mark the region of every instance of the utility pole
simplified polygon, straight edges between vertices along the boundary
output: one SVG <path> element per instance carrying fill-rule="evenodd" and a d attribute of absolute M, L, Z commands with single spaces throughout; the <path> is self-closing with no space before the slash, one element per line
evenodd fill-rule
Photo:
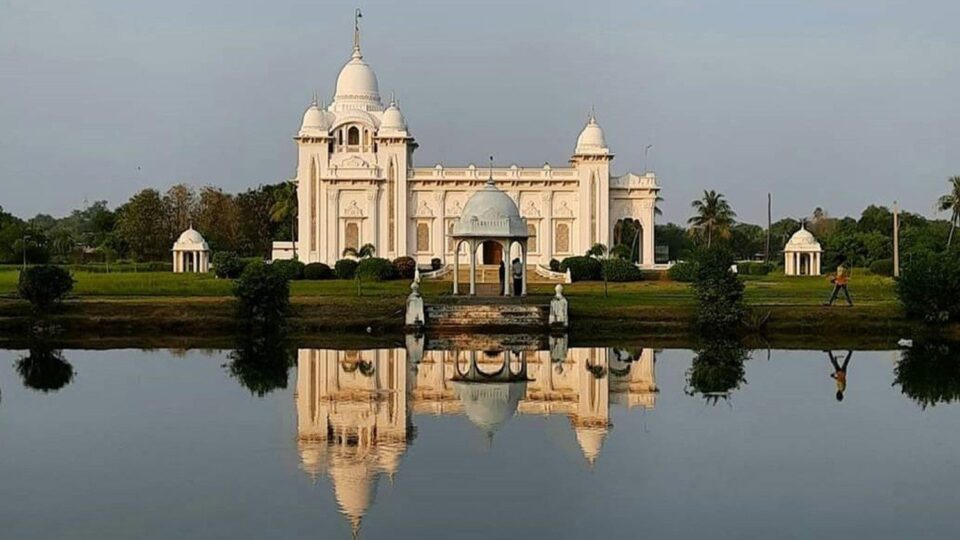
<path fill-rule="evenodd" d="M 771 222 L 772 218 L 771 213 L 772 213 L 771 209 L 772 205 L 771 200 L 771 195 L 768 191 L 768 195 L 767 216 L 768 218 L 764 256 L 764 264 L 767 265 L 769 264 L 770 253 L 771 235 Z"/>
<path fill-rule="evenodd" d="M 28 234 L 24 233 L 22 239 L 21 247 L 22 251 L 23 260 L 23 264 L 22 268 L 24 272 L 27 270 L 27 239 L 32 237 Z"/>
<path fill-rule="evenodd" d="M 894 277 L 899 277 L 900 273 L 899 232 L 899 207 L 897 202 L 895 200 L 893 211 L 893 271 Z"/>

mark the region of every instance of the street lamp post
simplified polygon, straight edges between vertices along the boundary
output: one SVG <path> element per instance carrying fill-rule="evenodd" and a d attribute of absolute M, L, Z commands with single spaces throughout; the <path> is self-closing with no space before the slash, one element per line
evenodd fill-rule
<path fill-rule="evenodd" d="M 23 259 L 23 271 L 25 272 L 27 268 L 27 239 L 33 238 L 28 234 L 24 233 L 21 246 Z"/>

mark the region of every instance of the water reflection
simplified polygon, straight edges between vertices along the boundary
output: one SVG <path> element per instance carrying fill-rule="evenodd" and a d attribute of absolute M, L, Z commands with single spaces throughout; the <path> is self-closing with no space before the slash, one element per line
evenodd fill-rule
<path fill-rule="evenodd" d="M 261 397 L 275 390 L 287 388 L 288 372 L 293 363 L 293 349 L 285 343 L 281 334 L 275 333 L 253 333 L 239 339 L 236 348 L 229 355 L 229 362 L 224 368 L 253 394 Z"/>
<path fill-rule="evenodd" d="M 304 349 L 298 351 L 296 399 L 298 438 L 302 469 L 312 476 L 325 475 L 330 478 L 337 503 L 356 534 L 383 478 L 392 479 L 416 433 L 413 418 L 417 415 L 463 415 L 492 442 L 495 433 L 515 415 L 566 415 L 588 466 L 592 467 L 601 454 L 602 446 L 611 428 L 610 403 L 652 410 L 656 403 L 655 351 L 651 349 L 568 348 L 564 338 L 552 340 L 548 349 L 452 350 L 424 350 L 422 339 L 409 340 L 406 348 L 355 351 Z"/>
<path fill-rule="evenodd" d="M 833 351 L 827 350 L 826 353 L 834 370 L 834 372 L 829 376 L 835 380 L 836 388 L 836 392 L 835 397 L 838 402 L 842 402 L 844 398 L 844 394 L 847 386 L 847 370 L 853 354 L 852 350 L 847 351 L 842 364 L 838 363 L 837 359 Z"/>
<path fill-rule="evenodd" d="M 65 359 L 61 351 L 50 348 L 40 344 L 34 344 L 25 355 L 20 357 L 16 363 L 16 369 L 24 385 L 29 388 L 46 393 L 59 391 L 73 380 L 75 373 L 73 366 Z"/>
<path fill-rule="evenodd" d="M 919 404 L 924 409 L 943 403 L 949 403 L 960 399 L 960 344 L 948 342 L 917 342 L 911 347 L 903 350 L 894 371 L 895 378 L 894 385 L 899 385 L 903 393 Z"/>
<path fill-rule="evenodd" d="M 720 399 L 727 400 L 735 389 L 746 383 L 745 374 L 745 362 L 749 356 L 749 351 L 738 340 L 717 338 L 705 340 L 695 351 L 695 355 L 687 374 L 687 384 L 686 393 L 691 396 L 699 394 L 710 404 L 716 404 Z"/>

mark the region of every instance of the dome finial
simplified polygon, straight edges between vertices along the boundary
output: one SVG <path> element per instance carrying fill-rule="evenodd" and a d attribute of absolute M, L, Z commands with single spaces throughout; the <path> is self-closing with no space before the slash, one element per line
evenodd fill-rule
<path fill-rule="evenodd" d="M 354 29 L 354 45 L 353 58 L 362 58 L 362 55 L 360 51 L 360 38 L 359 19 L 363 17 L 360 8 L 356 8 L 354 22 L 355 22 Z"/>
<path fill-rule="evenodd" d="M 494 159 L 492 155 L 489 158 L 489 174 L 488 179 L 486 183 L 489 186 L 493 186 L 495 185 L 493 177 L 493 165 Z"/>

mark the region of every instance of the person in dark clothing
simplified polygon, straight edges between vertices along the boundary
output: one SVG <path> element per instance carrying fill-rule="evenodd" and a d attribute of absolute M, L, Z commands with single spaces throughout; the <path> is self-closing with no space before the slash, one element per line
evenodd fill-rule
<path fill-rule="evenodd" d="M 832 351 L 826 351 L 835 372 L 830 377 L 835 379 L 837 388 L 836 399 L 839 402 L 843 401 L 847 380 L 847 370 L 849 362 L 852 356 L 852 350 L 846 352 L 846 355 L 842 365 L 838 364 L 837 360 Z"/>
<path fill-rule="evenodd" d="M 516 296 L 522 296 L 523 266 L 519 258 L 514 258 L 512 265 L 513 287 L 513 294 Z"/>
<path fill-rule="evenodd" d="M 499 283 L 500 289 L 499 287 L 500 294 L 505 294 L 505 287 L 504 289 L 505 281 L 505 276 L 506 268 L 503 260 L 501 259 L 499 266 Z"/>

